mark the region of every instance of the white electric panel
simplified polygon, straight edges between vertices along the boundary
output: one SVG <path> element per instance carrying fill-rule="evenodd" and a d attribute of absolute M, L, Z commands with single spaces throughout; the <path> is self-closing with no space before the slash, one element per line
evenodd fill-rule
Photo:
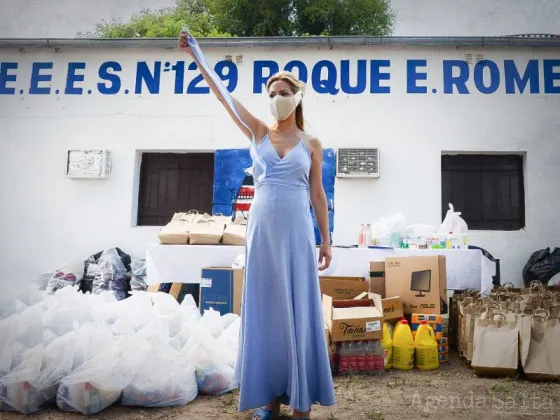
<path fill-rule="evenodd" d="M 85 179 L 104 179 L 110 177 L 111 169 L 111 155 L 110 151 L 104 150 L 69 150 L 67 154 L 65 176 L 70 178 Z"/>

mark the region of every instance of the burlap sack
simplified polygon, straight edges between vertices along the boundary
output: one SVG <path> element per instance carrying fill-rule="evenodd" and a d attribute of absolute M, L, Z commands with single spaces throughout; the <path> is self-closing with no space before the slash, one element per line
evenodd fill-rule
<path fill-rule="evenodd" d="M 497 377 L 506 376 L 516 376 L 519 359 L 518 355 L 519 335 L 519 324 L 515 316 L 509 316 L 507 317 L 503 314 L 494 314 L 491 318 L 487 319 L 480 318 L 476 323 L 474 332 L 472 366 L 476 373 L 481 376 L 493 376 Z"/>
<path fill-rule="evenodd" d="M 519 326 L 519 349 L 522 367 L 525 374 L 529 380 L 539 381 L 550 380 L 554 381 L 560 379 L 560 357 L 558 357 L 558 350 L 560 347 L 560 319 L 551 317 L 540 315 L 525 316 L 520 319 Z"/>
<path fill-rule="evenodd" d="M 189 233 L 193 225 L 201 216 L 195 211 L 192 210 L 187 213 L 175 213 L 172 219 L 158 234 L 159 239 L 161 244 L 188 244 L 189 240 Z"/>
<path fill-rule="evenodd" d="M 217 222 L 212 216 L 205 214 L 192 227 L 189 233 L 189 243 L 193 245 L 215 245 L 220 243 L 224 232 L 225 225 L 221 222 Z"/>
<path fill-rule="evenodd" d="M 227 245 L 236 245 L 240 246 L 245 245 L 246 230 L 247 226 L 246 227 L 247 221 L 243 218 L 237 218 L 234 222 L 226 226 L 224 231 L 222 244 Z"/>

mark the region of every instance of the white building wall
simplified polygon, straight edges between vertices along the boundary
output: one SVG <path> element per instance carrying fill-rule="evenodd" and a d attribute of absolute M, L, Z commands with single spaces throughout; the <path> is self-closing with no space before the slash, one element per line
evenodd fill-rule
<path fill-rule="evenodd" d="M 357 60 L 390 60 L 390 80 L 380 83 L 391 88 L 391 94 L 370 94 L 369 70 L 365 94 L 317 94 L 310 84 L 304 103 L 309 130 L 323 141 L 325 147 L 379 147 L 381 151 L 381 177 L 377 180 L 337 180 L 335 187 L 335 244 L 355 243 L 359 222 L 371 223 L 389 214 L 401 211 L 410 223 L 441 223 L 441 153 L 447 151 L 487 152 L 518 152 L 527 153 L 525 179 L 526 207 L 526 229 L 516 232 L 472 232 L 469 240 L 502 259 L 502 280 L 521 284 L 520 271 L 533 250 L 560 244 L 560 226 L 557 215 L 560 204 L 560 137 L 560 94 L 544 94 L 543 59 L 559 59 L 558 50 L 428 48 L 424 47 L 337 47 L 333 49 L 287 48 L 271 50 L 256 48 L 207 49 L 209 62 L 221 61 L 226 54 L 244 54 L 235 95 L 258 116 L 270 122 L 267 95 L 253 93 L 253 61 L 273 58 L 283 67 L 289 60 L 302 60 L 310 70 L 320 59 L 330 60 L 340 69 L 340 60 L 349 59 L 354 73 Z M 163 73 L 160 94 L 124 94 L 124 89 L 134 90 L 137 61 L 172 63 L 188 58 L 176 50 L 157 49 L 92 49 L 32 50 L 0 50 L 0 62 L 18 62 L 17 80 L 8 84 L 16 89 L 15 95 L 0 95 L 0 279 L 23 281 L 43 271 L 51 270 L 78 253 L 84 256 L 115 245 L 136 257 L 143 257 L 146 245 L 157 241 L 157 228 L 135 226 L 139 152 L 151 150 L 205 151 L 248 146 L 247 141 L 211 95 L 174 95 L 174 72 Z M 502 78 L 499 89 L 493 94 L 480 94 L 469 80 L 470 95 L 442 94 L 442 60 L 464 59 L 464 53 L 482 53 L 499 66 Z M 110 180 L 74 180 L 63 177 L 67 149 L 110 149 L 113 155 L 113 168 Z M 530 59 L 539 59 L 540 94 L 505 94 L 502 61 L 512 58 L 522 73 Z M 123 66 L 121 93 L 101 96 L 97 89 L 99 65 L 107 61 L 117 61 Z M 32 62 L 51 62 L 55 63 L 50 95 L 29 95 Z M 427 80 L 417 84 L 428 87 L 426 94 L 407 94 L 407 60 L 427 59 Z M 54 94 L 55 89 L 65 90 L 68 62 L 86 62 L 86 68 L 82 95 Z M 196 72 L 188 71 L 186 84 L 196 76 Z M 551 84 L 558 91 L 560 79 Z"/>

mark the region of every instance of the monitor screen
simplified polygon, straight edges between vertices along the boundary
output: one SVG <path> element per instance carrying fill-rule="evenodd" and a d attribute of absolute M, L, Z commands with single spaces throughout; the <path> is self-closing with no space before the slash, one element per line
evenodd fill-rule
<path fill-rule="evenodd" d="M 413 291 L 425 292 L 429 292 L 431 289 L 431 270 L 425 270 L 421 271 L 412 272 L 411 279 L 411 285 L 410 289 Z"/>

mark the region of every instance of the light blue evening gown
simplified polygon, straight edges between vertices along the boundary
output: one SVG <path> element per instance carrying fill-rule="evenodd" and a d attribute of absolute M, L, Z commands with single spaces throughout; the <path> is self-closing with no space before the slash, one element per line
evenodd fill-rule
<path fill-rule="evenodd" d="M 300 412 L 309 411 L 312 404 L 330 406 L 336 403 L 324 331 L 314 232 L 310 210 L 310 192 L 309 177 L 311 165 L 310 153 L 302 140 L 281 160 L 267 134 L 258 145 L 253 141 L 251 155 L 254 165 L 255 195 L 251 206 L 247 229 L 245 275 L 242 303 L 242 320 L 236 378 L 240 385 L 240 411 L 261 407 L 278 398 Z"/>

